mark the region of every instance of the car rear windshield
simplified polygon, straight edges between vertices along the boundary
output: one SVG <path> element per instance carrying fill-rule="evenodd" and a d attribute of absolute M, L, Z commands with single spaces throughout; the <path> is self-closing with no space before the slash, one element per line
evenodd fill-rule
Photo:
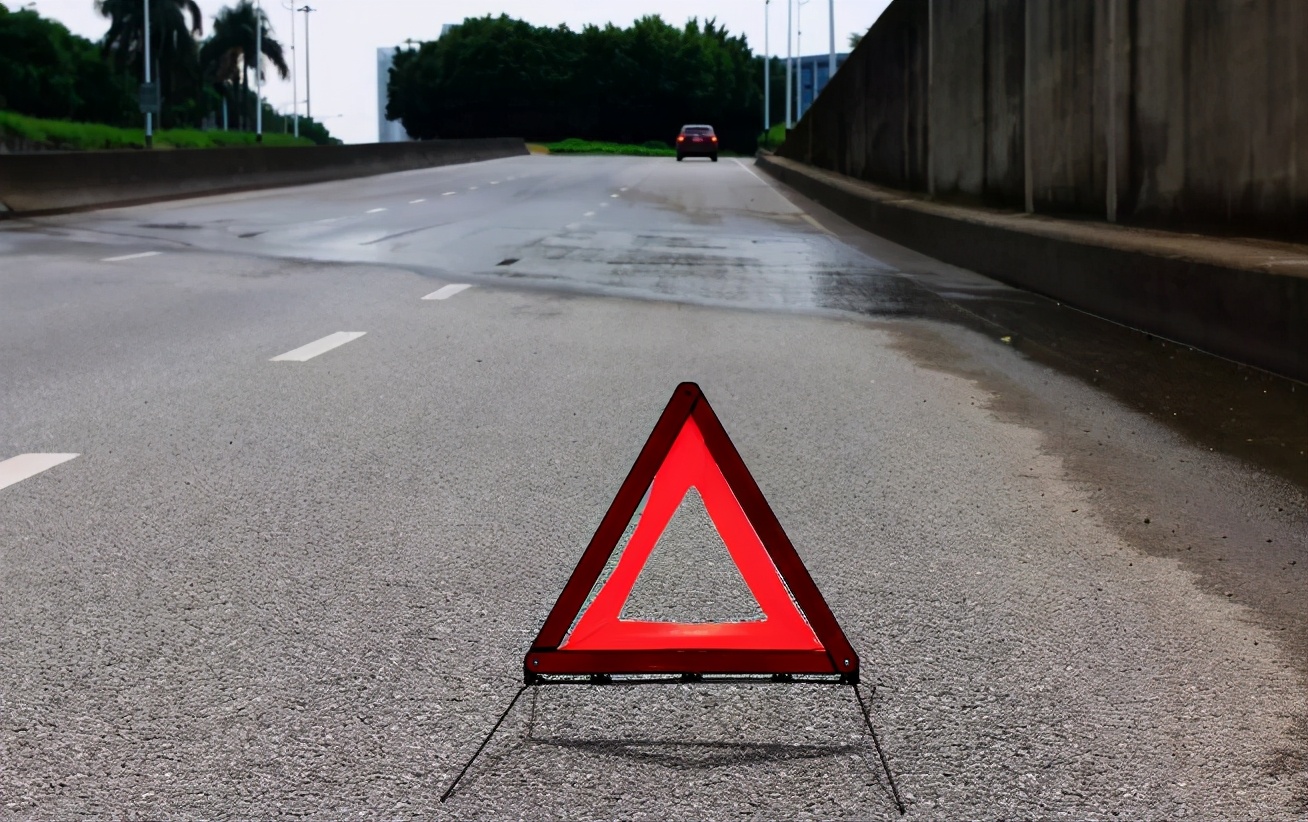
<path fill-rule="evenodd" d="M 687 135 L 709 135 L 713 134 L 713 129 L 708 127 L 687 127 L 683 129 L 683 133 Z"/>

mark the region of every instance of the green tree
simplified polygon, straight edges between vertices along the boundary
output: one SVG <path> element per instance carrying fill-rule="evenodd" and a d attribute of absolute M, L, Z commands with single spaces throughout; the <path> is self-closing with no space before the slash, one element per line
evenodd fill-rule
<path fill-rule="evenodd" d="M 859 46 L 863 37 L 863 33 L 856 32 L 850 34 L 848 40 L 851 51 Z"/>
<path fill-rule="evenodd" d="M 679 29 L 654 16 L 642 17 L 627 28 L 589 26 L 576 33 L 564 27 L 544 28 L 504 16 L 469 18 L 436 41 L 397 53 L 390 77 L 387 116 L 401 121 L 414 137 L 520 136 L 544 141 L 573 137 L 634 143 L 672 140 L 684 122 L 714 123 L 726 147 L 753 149 L 762 112 L 761 68 L 743 37 L 733 37 L 713 20 L 692 20 Z"/>
<path fill-rule="evenodd" d="M 31 10 L 10 11 L 0 3 L 0 108 L 36 117 L 90 121 L 117 125 L 126 124 L 135 113 L 132 85 L 110 69 L 101 56 L 99 48 L 89 40 L 72 34 L 62 25 Z"/>
<path fill-rule="evenodd" d="M 260 79 L 267 79 L 261 61 L 256 61 L 256 50 L 259 46 L 258 29 L 260 22 L 264 25 L 261 44 L 263 57 L 276 68 L 280 77 L 284 79 L 290 74 L 281 43 L 277 40 L 267 16 L 249 0 L 241 0 L 235 6 L 223 7 L 214 18 L 212 36 L 200 47 L 200 60 L 207 80 L 236 112 L 240 129 L 250 130 L 255 113 L 255 101 L 249 90 L 249 73 L 258 65 Z"/>
<path fill-rule="evenodd" d="M 197 103 L 202 97 L 197 38 L 202 34 L 202 13 L 195 0 L 150 0 L 150 38 L 153 79 L 160 84 L 165 106 L 162 118 L 195 126 L 204 111 L 197 111 Z M 105 53 L 111 57 L 115 66 L 135 80 L 143 79 L 144 47 L 144 7 L 141 0 L 95 0 L 95 9 L 110 21 L 110 27 L 102 42 Z"/>

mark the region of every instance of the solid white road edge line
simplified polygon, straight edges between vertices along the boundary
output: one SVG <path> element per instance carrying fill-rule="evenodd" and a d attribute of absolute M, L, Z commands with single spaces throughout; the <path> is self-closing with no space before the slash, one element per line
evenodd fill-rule
<path fill-rule="evenodd" d="M 100 261 L 104 262 L 117 262 L 151 257 L 159 255 L 163 252 L 155 251 L 145 252 L 105 258 Z"/>
<path fill-rule="evenodd" d="M 30 453 L 16 456 L 0 462 L 0 489 L 10 486 L 60 464 L 76 458 L 80 454 Z"/>
<path fill-rule="evenodd" d="M 367 332 L 336 332 L 328 336 L 273 358 L 269 361 L 286 361 L 303 362 L 364 336 Z"/>
<path fill-rule="evenodd" d="M 780 192 L 777 188 L 773 187 L 768 181 L 752 169 L 741 160 L 737 158 L 733 158 L 735 163 L 741 168 L 759 181 L 766 187 L 787 204 L 801 213 L 804 212 L 800 209 Z"/>
<path fill-rule="evenodd" d="M 423 297 L 422 300 L 445 300 L 471 287 L 471 284 L 449 284 Z"/>

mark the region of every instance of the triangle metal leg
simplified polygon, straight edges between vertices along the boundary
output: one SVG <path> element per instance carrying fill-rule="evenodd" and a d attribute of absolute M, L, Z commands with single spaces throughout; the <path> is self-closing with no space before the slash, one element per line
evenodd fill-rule
<path fill-rule="evenodd" d="M 887 759 L 871 720 L 869 708 L 865 702 L 858 684 L 856 682 L 853 687 L 860 708 L 867 727 L 871 735 L 875 747 L 892 792 L 894 801 L 901 815 L 907 812 L 899 793 Z"/>
<path fill-rule="evenodd" d="M 456 787 L 472 765 L 482 752 L 496 732 L 512 710 L 523 693 L 531 686 L 523 685 L 515 695 L 505 710 L 501 715 L 476 751 L 440 798 L 440 802 L 444 803 L 453 793 Z"/>

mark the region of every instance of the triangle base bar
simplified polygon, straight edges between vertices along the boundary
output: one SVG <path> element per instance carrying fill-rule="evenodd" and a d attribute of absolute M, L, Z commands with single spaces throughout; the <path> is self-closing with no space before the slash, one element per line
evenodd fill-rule
<path fill-rule="evenodd" d="M 706 675 L 751 675 L 774 674 L 840 676 L 840 682 L 855 684 L 859 682 L 857 669 L 841 671 L 826 651 L 693 650 L 629 651 L 567 651 L 545 649 L 529 651 L 524 663 L 524 682 L 534 685 L 543 675 L 614 675 L 667 674 L 687 676 Z"/>

